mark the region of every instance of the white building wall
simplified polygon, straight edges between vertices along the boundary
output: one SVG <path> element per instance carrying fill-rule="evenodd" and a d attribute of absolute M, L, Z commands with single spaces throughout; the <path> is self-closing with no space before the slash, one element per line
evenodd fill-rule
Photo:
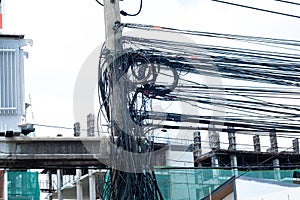
<path fill-rule="evenodd" d="M 299 199 L 300 195 L 300 187 L 289 187 L 281 185 L 273 184 L 262 182 L 258 182 L 254 181 L 237 179 L 236 182 L 237 199 L 240 200 L 258 200 L 256 199 L 262 200 L 260 199 L 267 200 L 295 200 Z"/>
<path fill-rule="evenodd" d="M 194 167 L 194 161 L 193 152 L 176 151 L 168 150 L 166 153 L 166 164 L 167 166 L 178 167 Z"/>

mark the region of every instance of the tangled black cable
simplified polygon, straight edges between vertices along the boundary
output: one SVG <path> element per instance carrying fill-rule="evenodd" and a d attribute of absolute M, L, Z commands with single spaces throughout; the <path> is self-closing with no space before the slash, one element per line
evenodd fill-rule
<path fill-rule="evenodd" d="M 123 24 L 122 27 L 155 31 L 160 31 L 197 36 L 202 39 L 211 37 L 217 44 L 217 40 L 224 40 L 237 41 L 243 44 L 243 48 L 239 47 L 210 44 L 201 44 L 131 37 L 127 36 L 122 37 L 123 53 L 116 58 L 104 47 L 101 52 L 99 68 L 99 86 L 100 102 L 114 131 L 111 131 L 112 143 L 118 148 L 112 152 L 113 161 L 112 166 L 116 165 L 120 162 L 126 163 L 126 167 L 132 165 L 143 166 L 146 170 L 151 168 L 151 156 L 138 161 L 129 162 L 134 153 L 150 153 L 154 151 L 153 131 L 157 129 L 172 130 L 183 129 L 191 133 L 195 130 L 229 132 L 229 127 L 234 127 L 236 134 L 269 136 L 270 132 L 276 130 L 278 137 L 287 138 L 298 138 L 300 129 L 300 106 L 297 102 L 300 98 L 299 86 L 300 80 L 300 62 L 299 47 L 300 41 L 281 39 L 234 35 L 182 30 L 170 28 L 136 24 Z M 105 193 L 110 199 L 123 199 L 131 195 L 140 199 L 145 199 L 147 195 L 153 199 L 163 199 L 156 184 L 155 174 L 147 170 L 140 174 L 121 171 L 111 167 L 109 185 Z M 126 130 L 121 128 L 110 115 L 112 100 L 115 104 L 122 105 L 118 111 L 124 119 L 123 125 Z M 161 103 L 169 106 L 181 104 L 191 108 L 179 111 L 158 109 L 153 105 Z M 260 46 L 272 46 L 272 50 L 259 50 L 252 47 L 248 49 L 249 44 Z M 121 100 L 115 94 L 117 90 L 125 93 Z M 120 149 L 129 153 L 125 156 L 120 154 Z M 225 79 L 228 84 L 216 81 Z M 114 90 L 113 84 L 119 88 Z M 216 127 L 210 128 L 211 123 Z"/>
<path fill-rule="evenodd" d="M 148 65 L 148 61 L 144 59 L 142 52 L 129 51 L 124 53 L 115 59 L 107 49 L 103 48 L 100 57 L 98 77 L 99 79 L 99 100 L 101 105 L 104 109 L 108 120 L 114 125 L 111 137 L 113 146 L 111 154 L 111 169 L 109 172 L 109 178 L 105 185 L 103 195 L 103 199 L 151 199 L 155 200 L 164 199 L 157 185 L 153 167 L 153 160 L 152 155 L 154 151 L 154 143 L 143 129 L 136 131 L 133 129 L 122 130 L 110 115 L 110 103 L 116 91 L 112 85 L 113 83 L 117 84 L 119 80 L 123 80 L 127 76 L 125 85 L 120 86 L 128 88 L 128 98 L 135 98 L 134 94 L 140 86 L 145 84 L 146 79 L 151 78 L 155 81 L 155 69 Z M 141 106 L 138 110 L 136 102 L 129 100 L 128 106 L 131 107 L 133 112 L 132 118 L 138 116 L 137 111 L 140 115 L 148 108 Z M 136 154 L 145 154 L 142 159 L 134 160 Z M 134 119 L 135 122 L 144 120 Z M 137 169 L 144 169 L 141 171 L 134 171 Z M 145 107 L 148 103 L 143 102 Z"/>
<path fill-rule="evenodd" d="M 143 52 L 148 52 L 147 59 L 151 58 L 151 52 L 160 59 L 164 59 L 176 66 L 182 66 L 177 71 L 193 74 L 221 77 L 233 80 L 248 81 L 248 86 L 238 88 L 231 85 L 226 87 L 200 84 L 196 81 L 192 81 L 180 75 L 178 85 L 174 91 L 165 95 L 165 98 L 157 98 L 155 99 L 185 102 L 199 106 L 193 106 L 203 110 L 215 110 L 211 106 L 229 109 L 228 113 L 235 113 L 234 118 L 225 118 L 225 125 L 233 125 L 246 128 L 249 124 L 253 124 L 256 130 L 269 130 L 274 127 L 278 128 L 278 132 L 294 133 L 298 131 L 300 106 L 287 103 L 273 103 L 277 99 L 299 99 L 299 93 L 297 89 L 300 79 L 299 70 L 300 58 L 298 54 L 284 53 L 279 53 L 275 51 L 267 51 L 220 46 L 202 45 L 150 39 L 126 37 L 125 39 L 134 46 L 144 48 Z M 289 48 L 300 41 L 291 40 L 244 36 L 230 35 L 192 31 L 187 31 L 146 25 L 128 24 L 124 24 L 125 27 L 149 30 L 173 32 L 184 34 L 198 35 L 202 37 L 209 37 L 224 38 L 232 40 L 240 40 L 246 42 L 252 42 L 262 44 L 274 44 L 278 45 L 273 49 L 284 47 Z M 157 120 L 162 118 L 168 121 L 168 117 L 162 117 L 157 113 L 147 113 L 146 118 L 158 116 Z M 249 84 L 255 82 L 272 85 L 262 87 L 250 87 Z M 198 115 L 189 115 L 190 122 L 198 123 L 202 121 L 196 120 Z M 212 96 L 219 94 L 224 94 L 228 98 L 220 97 L 212 99 Z M 212 67 L 208 62 L 212 62 L 215 67 Z M 176 115 L 176 113 L 170 113 L 166 115 Z M 210 58 L 209 59 L 205 61 L 205 56 Z M 210 108 L 204 105 L 211 105 Z M 170 121 L 175 120 L 170 117 Z M 200 127 L 195 126 L 195 130 Z M 149 51 L 145 50 L 149 47 Z M 203 57 L 203 49 L 205 53 Z M 208 121 L 203 124 L 210 123 Z"/>

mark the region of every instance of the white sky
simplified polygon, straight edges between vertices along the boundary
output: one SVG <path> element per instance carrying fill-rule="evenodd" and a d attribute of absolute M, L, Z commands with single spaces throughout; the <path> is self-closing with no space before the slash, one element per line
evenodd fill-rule
<path fill-rule="evenodd" d="M 31 95 L 35 123 L 71 127 L 73 126 L 73 93 L 76 78 L 81 67 L 87 57 L 96 47 L 104 42 L 103 8 L 93 0 L 54 0 L 50 1 L 42 0 L 5 0 L 5 33 L 25 34 L 26 39 L 33 39 L 33 47 L 26 48 L 30 55 L 25 64 L 26 76 L 26 98 Z M 143 0 L 143 9 L 140 15 L 133 17 L 122 17 L 122 22 L 131 22 L 145 24 L 150 24 L 183 29 L 247 35 L 293 39 L 300 39 L 300 19 L 277 15 L 243 8 L 239 8 L 206 0 Z M 300 6 L 293 6 L 271 0 L 231 0 L 235 2 L 288 13 L 296 15 L 300 14 Z M 62 130 L 36 127 L 37 136 L 55 136 L 62 132 L 65 136 L 73 134 L 72 130 L 66 132 Z M 120 3 L 122 9 L 130 13 L 134 13 L 138 10 L 140 0 L 125 0 Z"/>

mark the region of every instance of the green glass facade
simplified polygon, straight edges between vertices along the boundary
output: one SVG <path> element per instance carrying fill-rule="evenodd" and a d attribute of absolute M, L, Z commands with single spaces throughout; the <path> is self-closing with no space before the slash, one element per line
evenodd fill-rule
<path fill-rule="evenodd" d="M 7 172 L 8 194 L 8 200 L 40 200 L 40 191 L 38 177 L 38 172 L 25 172 L 9 171 Z"/>
<path fill-rule="evenodd" d="M 234 175 L 239 176 L 243 176 L 273 181 L 277 181 L 289 183 L 292 183 L 296 180 L 292 178 L 295 170 L 282 170 L 278 171 L 274 170 L 254 171 L 238 171 L 219 169 L 165 169 L 156 169 L 156 176 L 158 183 L 160 189 L 163 195 L 165 200 L 194 199 L 201 199 L 209 194 L 210 191 L 212 191 L 221 185 L 229 179 Z"/>

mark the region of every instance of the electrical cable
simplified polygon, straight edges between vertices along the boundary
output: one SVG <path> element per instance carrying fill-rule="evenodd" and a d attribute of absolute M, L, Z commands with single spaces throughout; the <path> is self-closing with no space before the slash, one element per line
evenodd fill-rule
<path fill-rule="evenodd" d="M 103 6 L 105 5 L 98 0 L 95 1 L 100 5 Z"/>
<path fill-rule="evenodd" d="M 292 2 L 293 1 L 281 0 L 274 0 L 276 1 L 290 4 L 296 5 L 300 5 L 300 3 Z"/>
<path fill-rule="evenodd" d="M 127 196 L 138 199 L 145 199 L 145 195 L 154 199 L 163 199 L 158 188 L 155 175 L 151 173 L 151 156 L 137 160 L 133 159 L 135 153 L 148 152 L 154 152 L 155 132 L 159 130 L 187 130 L 189 134 L 193 131 L 216 131 L 227 134 L 233 126 L 236 135 L 241 135 L 269 137 L 270 133 L 275 131 L 278 138 L 299 138 L 300 116 L 300 105 L 292 101 L 300 100 L 299 84 L 300 80 L 300 57 L 298 48 L 300 41 L 292 40 L 223 34 L 184 30 L 137 24 L 124 24 L 119 28 L 128 28 L 167 32 L 191 35 L 203 38 L 213 38 L 217 45 L 220 38 L 244 44 L 252 44 L 264 46 L 272 46 L 272 50 L 257 50 L 260 48 L 239 48 L 239 47 L 203 44 L 193 44 L 184 42 L 128 37 L 122 37 L 123 53 L 116 58 L 106 48 L 102 48 L 100 56 L 98 74 L 98 90 L 100 109 L 110 124 L 110 135 L 112 143 L 120 150 L 124 150 L 129 153 L 124 157 L 119 151 L 111 151 L 112 167 L 122 163 L 122 169 L 129 169 L 133 166 L 133 171 L 140 165 L 146 170 L 139 174 L 114 169 L 110 170 L 108 184 L 103 193 L 103 197 L 114 199 L 121 199 Z M 118 109 L 116 114 L 124 119 L 121 129 L 109 113 Z M 172 105 L 184 105 L 189 105 L 190 109 L 180 111 L 172 110 Z M 159 135 L 162 142 L 167 141 L 174 143 L 178 142 Z M 199 79 L 203 77 L 210 77 L 212 81 L 208 83 Z M 223 85 L 218 79 L 226 79 L 231 84 Z M 243 148 L 250 148 L 251 144 L 236 144 Z M 155 105 L 164 104 L 166 108 L 161 109 Z M 118 87 L 117 82 L 122 83 L 122 87 Z M 217 127 L 209 127 L 213 124 Z M 123 96 L 119 97 L 120 92 Z"/>
<path fill-rule="evenodd" d="M 109 173 L 109 180 L 106 184 L 105 189 L 102 195 L 104 198 L 113 199 L 125 199 L 128 197 L 139 199 L 163 199 L 157 186 L 155 176 L 149 172 L 151 169 L 151 157 L 145 157 L 137 163 L 133 158 L 133 153 L 140 153 L 153 152 L 153 142 L 149 142 L 145 135 L 138 135 L 129 129 L 128 132 L 122 130 L 111 121 L 110 121 L 114 129 L 111 133 L 112 143 L 116 145 L 119 148 L 129 152 L 125 157 L 119 154 L 119 151 L 111 151 L 112 158 L 117 158 L 112 160 L 112 165 L 120 165 L 117 163 L 121 162 L 124 166 L 123 170 L 111 169 Z M 105 108 L 108 120 L 112 120 L 109 114 L 110 106 L 110 99 L 114 97 L 116 91 L 112 91 L 113 85 L 111 80 L 118 80 L 123 74 L 129 70 L 133 63 L 132 54 L 125 54 L 115 61 L 116 63 L 111 62 L 112 57 L 110 56 L 110 52 L 104 48 L 101 52 L 99 68 L 98 78 L 99 88 L 99 93 L 100 107 L 105 104 L 104 108 Z M 141 173 L 130 173 L 125 170 L 124 169 L 130 169 L 130 165 L 134 167 L 142 165 L 145 172 Z M 108 74 L 111 69 L 115 70 L 112 76 Z M 118 104 L 124 103 L 119 99 L 115 99 Z M 140 77 L 140 73 L 136 73 L 136 77 Z M 120 64 L 122 65 L 119 67 L 114 67 Z M 118 190 L 114 190 L 115 187 L 119 188 Z"/>
<path fill-rule="evenodd" d="M 240 35 L 230 34 L 218 33 L 208 32 L 189 30 L 184 30 L 167 27 L 149 25 L 141 24 L 128 23 L 121 25 L 127 28 L 136 29 L 159 31 L 177 33 L 192 35 L 204 37 L 222 38 L 227 39 L 231 39 L 238 40 L 246 42 L 253 41 L 253 42 L 266 43 L 275 44 L 286 45 L 297 46 L 300 44 L 299 40 L 284 39 L 274 38 L 263 37 L 251 36 Z M 152 41 L 150 39 L 140 38 L 138 39 L 142 42 L 148 41 Z M 178 47 L 179 47 L 183 44 L 178 43 Z M 191 45 L 196 45 L 194 44 L 188 44 Z M 173 48 L 175 47 L 177 46 L 173 46 Z M 225 47 L 223 46 L 223 48 L 227 48 Z M 243 48 L 238 48 L 241 49 Z"/>
<path fill-rule="evenodd" d="M 232 2 L 228 2 L 220 0 L 210 0 L 212 1 L 225 4 L 241 7 L 255 10 L 266 12 L 270 13 L 275 14 L 291 17 L 296 18 L 300 18 L 300 16 L 284 13 L 270 10 L 258 8 L 257 7 L 253 7 L 245 5 L 233 3 Z"/>
<path fill-rule="evenodd" d="M 65 129 L 69 130 L 73 130 L 73 128 L 69 127 L 59 126 L 53 125 L 39 124 L 34 123 L 33 125 L 38 126 L 50 128 Z"/>
<path fill-rule="evenodd" d="M 70 130 L 74 130 L 74 128 L 62 126 L 53 125 L 41 124 L 34 123 L 31 125 L 37 126 L 49 128 L 62 129 Z M 85 129 L 80 129 L 80 131 L 84 131 L 86 132 L 89 130 Z M 97 130 L 96 132 L 98 132 Z"/>
<path fill-rule="evenodd" d="M 135 16 L 139 15 L 142 9 L 143 0 L 140 0 L 140 6 L 138 12 L 134 14 L 130 14 L 126 12 L 123 10 L 120 11 L 120 14 L 124 16 Z"/>

